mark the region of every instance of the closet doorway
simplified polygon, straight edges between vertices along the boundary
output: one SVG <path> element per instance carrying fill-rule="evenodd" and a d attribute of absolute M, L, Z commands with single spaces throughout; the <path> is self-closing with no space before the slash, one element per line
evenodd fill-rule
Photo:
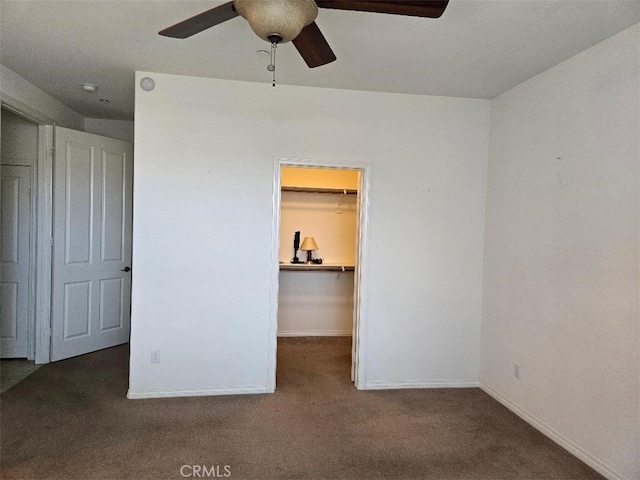
<path fill-rule="evenodd" d="M 2 238 L 0 247 L 0 357 L 35 360 L 35 296 L 36 265 L 37 175 L 39 153 L 39 128 L 37 124 L 3 107 L 0 111 L 1 127 L 0 172 L 1 176 L 0 199 L 0 214 Z"/>
<path fill-rule="evenodd" d="M 341 164 L 276 158 L 276 169 L 274 204 L 277 220 L 274 244 L 277 272 L 276 299 L 273 332 L 273 381 L 276 388 L 276 352 L 279 344 L 282 353 L 294 351 L 305 352 L 307 358 L 314 352 L 324 351 L 345 357 L 350 346 L 351 365 L 344 368 L 344 361 L 339 369 L 359 388 L 363 383 L 363 356 L 360 348 L 364 324 L 363 307 L 365 254 L 366 246 L 368 165 Z"/>

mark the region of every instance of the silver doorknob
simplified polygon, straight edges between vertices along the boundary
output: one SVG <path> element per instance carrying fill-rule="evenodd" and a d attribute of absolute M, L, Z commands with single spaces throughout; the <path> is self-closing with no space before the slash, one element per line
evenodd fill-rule
<path fill-rule="evenodd" d="M 128 272 L 132 269 L 128 266 L 123 269 L 121 269 L 121 271 L 126 272 Z"/>

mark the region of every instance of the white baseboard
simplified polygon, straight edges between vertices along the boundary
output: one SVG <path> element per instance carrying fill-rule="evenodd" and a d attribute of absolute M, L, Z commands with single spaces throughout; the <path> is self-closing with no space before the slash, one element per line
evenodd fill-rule
<path fill-rule="evenodd" d="M 204 396 L 234 395 L 241 394 L 260 394 L 267 393 L 266 386 L 254 387 L 248 387 L 228 387 L 212 389 L 186 390 L 152 390 L 134 391 L 130 389 L 127 394 L 127 398 L 132 399 L 142 399 L 158 398 L 181 397 Z"/>
<path fill-rule="evenodd" d="M 494 390 L 481 383 L 479 386 L 482 390 L 535 428 L 555 442 L 601 474 L 610 480 L 630 480 L 625 477 L 566 437 L 541 420 L 518 406 Z"/>
<path fill-rule="evenodd" d="M 366 382 L 364 386 L 364 390 L 380 390 L 403 389 L 422 389 L 445 388 L 476 388 L 479 386 L 478 382 L 443 381 L 433 381 L 435 382 L 413 383 L 396 383 L 374 382 Z"/>
<path fill-rule="evenodd" d="M 291 337 L 324 336 L 352 336 L 352 330 L 321 330 L 319 331 L 311 330 L 309 331 L 278 331 L 277 336 L 280 337 Z"/>

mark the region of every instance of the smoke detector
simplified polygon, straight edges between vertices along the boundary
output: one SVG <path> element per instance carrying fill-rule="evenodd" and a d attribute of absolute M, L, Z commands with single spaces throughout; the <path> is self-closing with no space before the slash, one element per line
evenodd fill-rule
<path fill-rule="evenodd" d="M 98 86 L 94 84 L 87 83 L 83 83 L 81 86 L 82 90 L 83 90 L 87 92 L 94 92 L 97 90 Z"/>

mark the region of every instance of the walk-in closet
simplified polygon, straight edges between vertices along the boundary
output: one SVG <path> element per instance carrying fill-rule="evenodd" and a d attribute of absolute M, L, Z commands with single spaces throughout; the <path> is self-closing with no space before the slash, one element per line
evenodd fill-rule
<path fill-rule="evenodd" d="M 288 372 L 286 378 L 280 377 L 279 386 L 294 372 L 311 382 L 326 369 L 334 371 L 343 382 L 353 380 L 351 355 L 354 318 L 354 298 L 358 224 L 358 188 L 360 181 L 360 171 L 351 169 L 319 168 L 283 166 L 281 172 L 280 223 L 278 325 L 278 364 Z"/>
<path fill-rule="evenodd" d="M 280 234 L 279 257 L 280 272 L 279 279 L 278 325 L 279 344 L 305 343 L 310 346 L 314 344 L 335 344 L 343 347 L 347 342 L 350 348 L 354 317 L 354 274 L 357 256 L 358 210 L 358 189 L 361 171 L 352 169 L 318 168 L 283 166 L 281 171 Z"/>

